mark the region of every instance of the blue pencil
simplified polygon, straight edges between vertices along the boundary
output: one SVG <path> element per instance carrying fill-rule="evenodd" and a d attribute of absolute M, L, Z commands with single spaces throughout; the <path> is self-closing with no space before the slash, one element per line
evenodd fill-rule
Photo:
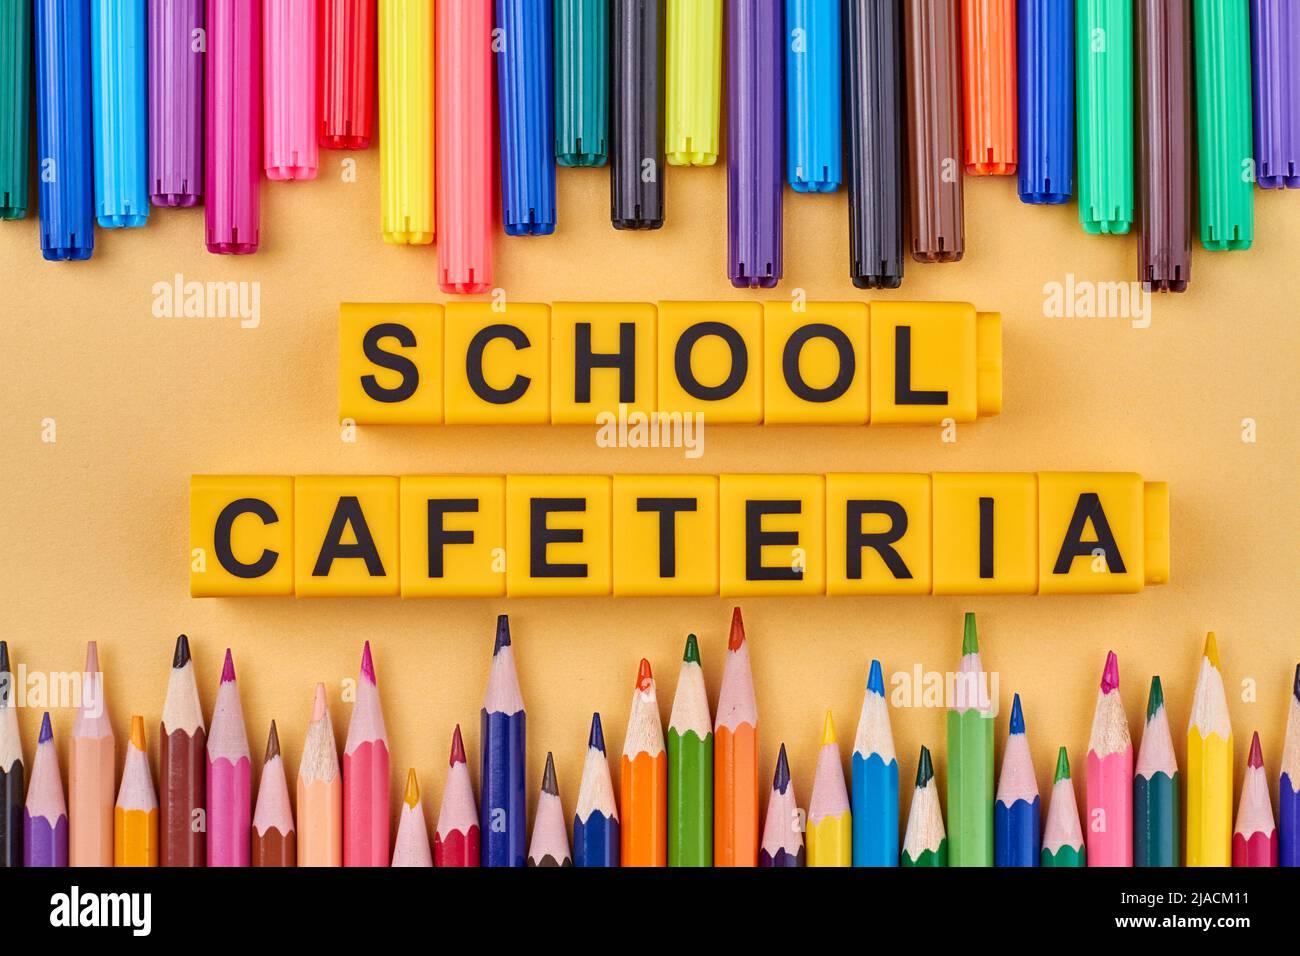
<path fill-rule="evenodd" d="M 841 57 L 840 0 L 786 0 L 787 123 L 787 178 L 792 188 L 799 192 L 835 192 L 842 180 L 841 115 Z"/>
<path fill-rule="evenodd" d="M 1020 158 L 1018 173 L 1018 191 L 1022 202 L 1032 204 L 1063 204 L 1070 200 L 1073 187 L 1075 116 L 1075 90 L 1074 43 L 1075 13 L 1073 0 L 1018 0 L 1018 123 Z"/>
<path fill-rule="evenodd" d="M 481 718 L 480 834 L 482 867 L 524 867 L 526 851 L 526 742 L 525 713 L 512 651 L 508 616 L 498 615 L 494 650 Z"/>
<path fill-rule="evenodd" d="M 620 825 L 599 713 L 593 713 L 589 741 L 573 824 L 573 864 L 578 867 L 616 867 L 620 865 Z"/>
<path fill-rule="evenodd" d="M 852 762 L 852 856 L 854 867 L 895 867 L 899 865 L 899 767 L 895 752 L 880 660 L 872 660 L 855 741 Z"/>
<path fill-rule="evenodd" d="M 41 250 L 45 259 L 54 261 L 90 259 L 93 251 L 94 233 L 93 155 L 90 62 L 90 0 L 36 0 L 34 11 L 37 118 L 37 168 Z"/>
<path fill-rule="evenodd" d="M 1031 867 L 1039 865 L 1041 808 L 1035 773 L 1026 736 L 1020 698 L 1016 693 L 1013 702 L 1008 737 L 1004 752 L 994 812 L 995 865 L 1001 867 Z"/>
<path fill-rule="evenodd" d="M 1285 867 L 1300 867 L 1300 664 L 1297 664 L 1285 738 L 1279 785 L 1279 865 Z"/>
<path fill-rule="evenodd" d="M 97 221 L 103 229 L 145 226 L 149 212 L 148 163 L 148 126 L 146 48 L 146 4 L 140 0 L 92 0 L 92 97 L 94 120 L 94 171 Z"/>
<path fill-rule="evenodd" d="M 553 132 L 553 95 L 552 0 L 495 0 L 496 22 L 497 99 L 500 133 L 501 181 L 501 212 L 507 235 L 552 235 L 556 226 L 556 169 Z"/>

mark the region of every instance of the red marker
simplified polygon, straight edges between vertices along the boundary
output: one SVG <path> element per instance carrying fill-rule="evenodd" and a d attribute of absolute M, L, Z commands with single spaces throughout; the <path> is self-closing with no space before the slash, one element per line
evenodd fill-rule
<path fill-rule="evenodd" d="M 318 61 L 319 139 L 322 146 L 332 149 L 364 149 L 369 146 L 373 131 L 376 70 L 376 0 L 319 0 Z"/>

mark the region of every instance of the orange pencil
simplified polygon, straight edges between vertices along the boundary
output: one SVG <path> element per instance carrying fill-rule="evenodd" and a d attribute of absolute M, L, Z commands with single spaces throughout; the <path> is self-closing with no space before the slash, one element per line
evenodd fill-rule
<path fill-rule="evenodd" d="M 1016 172 L 1018 160 L 1018 116 L 1016 6 L 1014 0 L 961 0 L 961 17 L 963 52 L 964 156 L 966 171 L 973 175 L 1010 175 Z"/>
<path fill-rule="evenodd" d="M 740 610 L 737 606 L 733 611 L 728 647 L 715 721 L 714 866 L 757 866 L 759 845 L 758 748 L 756 703 L 747 642 Z"/>
<path fill-rule="evenodd" d="M 159 819 L 158 802 L 147 754 L 143 716 L 132 716 L 131 732 L 126 754 L 120 789 L 114 811 L 114 867 L 157 867 L 159 862 Z"/>
<path fill-rule="evenodd" d="M 621 860 L 623 866 L 662 867 L 667 866 L 667 758 L 655 686 L 649 662 L 643 658 L 640 664 L 620 766 Z"/>
<path fill-rule="evenodd" d="M 83 677 L 81 705 L 74 720 L 69 765 L 69 865 L 74 866 L 106 867 L 113 865 L 115 785 L 116 764 L 114 735 L 106 709 L 96 641 L 87 643 L 86 663 Z"/>
<path fill-rule="evenodd" d="M 342 865 L 342 784 L 335 737 L 326 702 L 326 691 L 323 683 L 317 683 L 315 691 L 313 706 L 297 776 L 298 839 L 297 860 L 299 867 L 338 867 Z"/>

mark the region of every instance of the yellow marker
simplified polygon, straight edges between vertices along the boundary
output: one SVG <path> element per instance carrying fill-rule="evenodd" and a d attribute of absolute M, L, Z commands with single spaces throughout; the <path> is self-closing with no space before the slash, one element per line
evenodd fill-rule
<path fill-rule="evenodd" d="M 722 36 L 723 0 L 667 0 L 666 98 L 666 154 L 669 165 L 714 166 L 719 154 L 722 57 Z"/>
<path fill-rule="evenodd" d="M 380 0 L 378 11 L 379 25 L 379 94 L 382 232 L 385 241 L 397 244 L 430 244 L 434 237 L 434 52 L 433 3 L 422 0 Z"/>
<path fill-rule="evenodd" d="M 147 755 L 143 716 L 134 715 L 131 722 L 131 732 L 124 765 L 121 785 L 114 812 L 114 867 L 158 867 L 158 804 Z"/>
<path fill-rule="evenodd" d="M 1233 772 L 1233 738 L 1215 634 L 1211 631 L 1207 636 L 1194 696 L 1187 737 L 1187 815 L 1186 866 L 1231 866 Z"/>
<path fill-rule="evenodd" d="M 848 867 L 852 865 L 852 824 L 848 794 L 831 711 L 827 710 L 825 718 L 822 743 L 809 805 L 806 843 L 808 867 Z"/>

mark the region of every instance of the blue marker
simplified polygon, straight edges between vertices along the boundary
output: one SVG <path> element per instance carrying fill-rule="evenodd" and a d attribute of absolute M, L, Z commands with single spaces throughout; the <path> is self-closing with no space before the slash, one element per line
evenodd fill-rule
<path fill-rule="evenodd" d="M 799 192 L 835 192 L 842 180 L 841 113 L 841 53 L 840 0 L 786 0 L 787 178 L 792 188 Z"/>
<path fill-rule="evenodd" d="M 995 865 L 999 867 L 1032 867 L 1040 865 L 1040 834 L 1041 809 L 1035 774 L 1026 735 L 1020 697 L 1015 694 L 994 811 L 994 837 Z"/>
<path fill-rule="evenodd" d="M 852 757 L 852 859 L 854 867 L 894 867 L 899 865 L 899 768 L 894 746 L 880 660 L 872 660 Z"/>
<path fill-rule="evenodd" d="M 1018 118 L 1020 161 L 1018 172 L 1018 188 L 1021 201 L 1030 204 L 1063 204 L 1070 200 L 1073 190 L 1073 169 L 1075 157 L 1075 78 L 1074 51 L 1075 13 L 1073 0 L 1018 0 Z"/>
<path fill-rule="evenodd" d="M 495 0 L 496 22 L 494 41 L 497 66 L 497 89 L 500 136 L 502 218 L 507 235 L 552 235 L 556 225 L 556 166 L 554 152 L 553 93 L 552 0 Z"/>
<path fill-rule="evenodd" d="M 45 260 L 88 260 L 93 252 L 94 207 L 90 55 L 90 0 L 36 0 L 34 9 L 37 116 L 37 166 L 41 249 Z"/>
<path fill-rule="evenodd" d="M 97 222 L 102 228 L 120 228 L 144 226 L 149 213 L 146 39 L 146 13 L 144 0 L 92 0 L 92 97 L 94 117 L 94 167 Z"/>

